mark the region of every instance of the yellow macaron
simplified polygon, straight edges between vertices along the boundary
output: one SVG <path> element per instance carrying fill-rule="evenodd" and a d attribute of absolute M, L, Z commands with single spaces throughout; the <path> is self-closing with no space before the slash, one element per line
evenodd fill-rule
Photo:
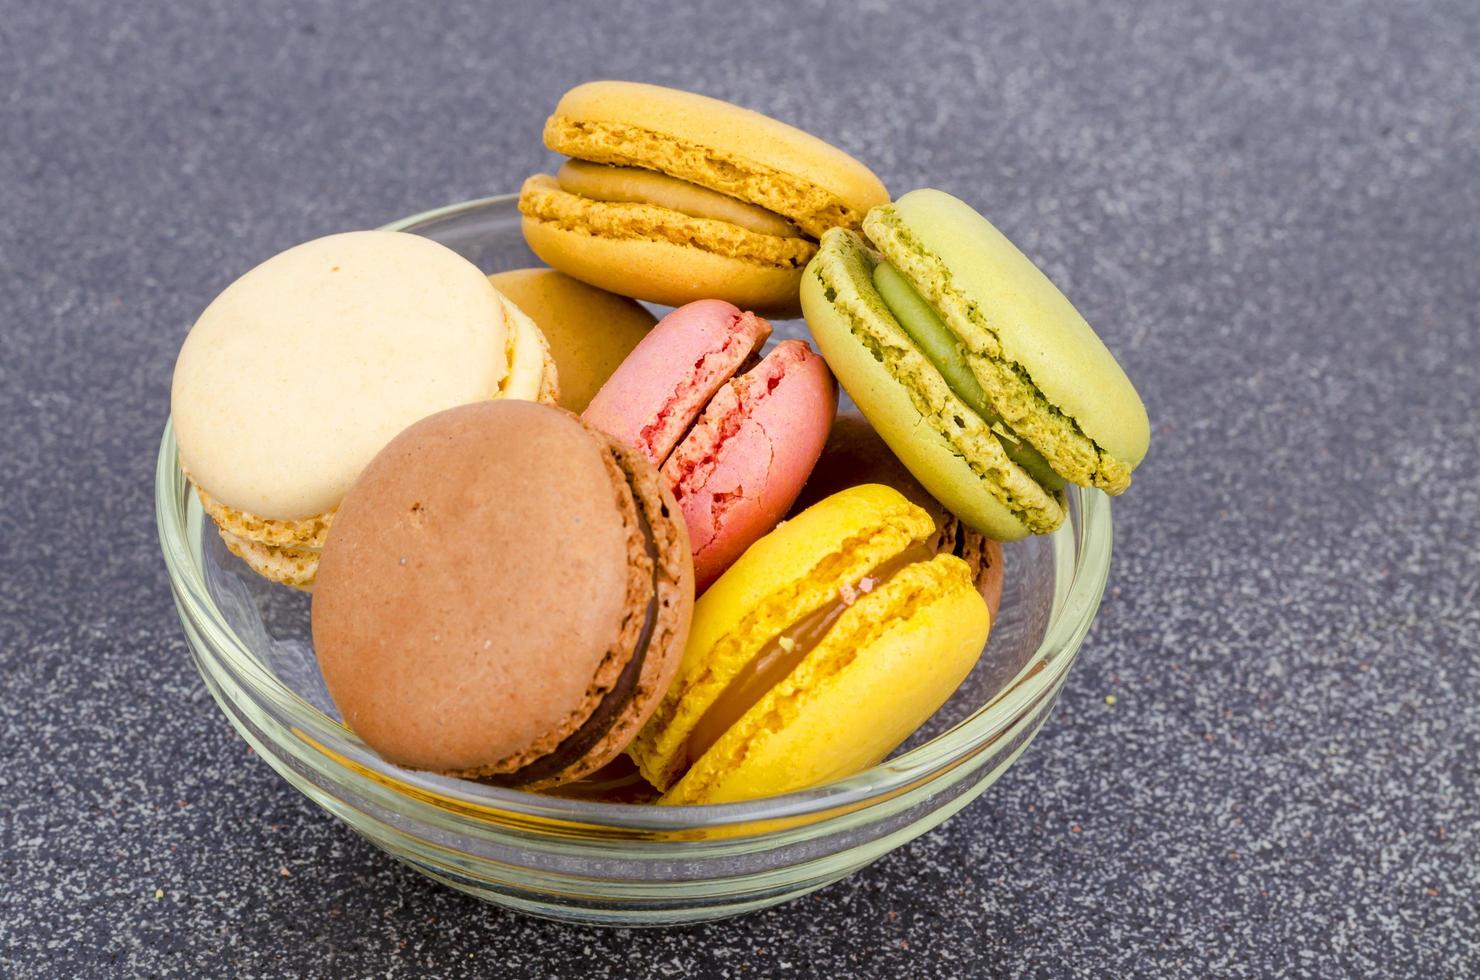
<path fill-rule="evenodd" d="M 541 259 L 578 279 L 634 298 L 676 306 L 702 298 L 720 298 L 764 314 L 795 314 L 802 270 L 817 250 L 817 239 L 831 227 L 859 228 L 867 210 L 889 200 L 883 184 L 868 168 L 842 151 L 802 131 L 761 114 L 697 94 L 633 82 L 599 81 L 579 85 L 564 95 L 544 128 L 546 146 L 571 158 L 556 175 L 535 175 L 526 181 L 519 198 L 526 241 Z"/>
<path fill-rule="evenodd" d="M 497 290 L 533 320 L 545 337 L 559 376 L 559 405 L 577 414 L 583 411 L 595 393 L 657 321 L 653 314 L 637 302 L 589 285 L 553 269 L 527 268 L 496 273 L 488 278 Z"/>
<path fill-rule="evenodd" d="M 678 676 L 628 751 L 647 779 L 666 793 L 661 802 L 672 804 L 729 802 L 788 792 L 857 773 L 881 761 L 944 703 L 977 662 L 990 629 L 990 614 L 965 561 L 933 550 L 934 524 L 929 515 L 890 487 L 864 484 L 818 502 L 756 543 L 699 599 Z"/>

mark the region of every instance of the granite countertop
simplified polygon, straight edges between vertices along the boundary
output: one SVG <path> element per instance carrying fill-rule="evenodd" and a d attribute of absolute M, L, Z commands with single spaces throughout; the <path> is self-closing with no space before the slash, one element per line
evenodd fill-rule
<path fill-rule="evenodd" d="M 0 490 L 0 976 L 617 975 L 1472 976 L 1480 969 L 1480 463 L 1480 6 L 1472 2 L 1200 5 L 1065 0 L 989 12 L 973 2 L 689 4 L 668 12 L 627 0 L 573 4 L 26 4 L 0 4 L 0 412 L 5 464 Z M 896 192 L 928 182 L 980 206 L 1067 290 L 1139 383 L 1154 423 L 1151 455 L 1115 509 L 1117 544 L 1108 596 L 1056 713 L 1024 758 L 992 790 L 941 828 L 815 896 L 737 920 L 671 932 L 595 931 L 518 918 L 422 880 L 322 813 L 254 757 L 204 692 L 173 611 L 152 520 L 152 470 L 176 347 L 202 305 L 242 270 L 294 242 L 508 189 L 551 162 L 537 135 L 560 92 L 590 77 L 627 77 L 697 89 L 770 112 L 839 143 L 870 163 Z"/>

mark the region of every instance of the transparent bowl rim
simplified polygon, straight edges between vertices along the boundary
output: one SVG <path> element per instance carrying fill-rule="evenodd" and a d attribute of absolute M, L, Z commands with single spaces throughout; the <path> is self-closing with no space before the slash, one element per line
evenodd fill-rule
<path fill-rule="evenodd" d="M 240 689 L 318 751 L 311 754 L 337 783 L 361 777 L 335 754 L 372 773 L 374 783 L 403 788 L 399 810 L 408 816 L 447 817 L 447 806 L 429 801 L 427 796 L 463 809 L 492 810 L 508 816 L 623 830 L 671 832 L 822 816 L 850 811 L 901 795 L 972 757 L 1058 684 L 1070 667 L 1099 607 L 1108 576 L 1113 536 L 1109 498 L 1099 491 L 1070 486 L 1067 491 L 1077 506 L 1079 521 L 1067 521 L 1055 534 L 1077 536 L 1068 554 L 1078 556 L 1041 643 L 1014 683 L 947 731 L 862 773 L 801 791 L 737 803 L 670 806 L 608 803 L 534 794 L 397 767 L 381 759 L 340 722 L 324 714 L 265 668 L 220 614 L 190 542 L 188 496 L 171 421 L 166 420 L 156 464 L 156 518 L 161 546 L 179 611 Z M 496 195 L 422 212 L 382 226 L 395 231 L 474 210 L 511 207 L 518 195 Z"/>

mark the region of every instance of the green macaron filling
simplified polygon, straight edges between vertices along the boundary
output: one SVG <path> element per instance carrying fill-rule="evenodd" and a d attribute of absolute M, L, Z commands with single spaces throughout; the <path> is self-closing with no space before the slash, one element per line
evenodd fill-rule
<path fill-rule="evenodd" d="M 978 380 L 967 365 L 961 343 L 908 280 L 889 262 L 881 260 L 874 266 L 872 277 L 874 288 L 899 325 L 931 363 L 937 368 L 955 395 L 978 415 L 992 430 L 1002 444 L 1009 458 L 1048 490 L 1055 491 L 1065 486 L 1065 480 L 1054 471 L 1040 453 L 1029 444 L 1015 436 L 1005 422 L 991 410 Z"/>

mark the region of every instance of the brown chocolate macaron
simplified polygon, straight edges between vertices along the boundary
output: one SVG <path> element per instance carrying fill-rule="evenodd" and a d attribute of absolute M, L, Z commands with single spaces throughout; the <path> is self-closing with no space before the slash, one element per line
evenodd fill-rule
<path fill-rule="evenodd" d="M 399 765 L 533 789 L 555 786 L 593 772 L 623 751 L 671 682 L 686 640 L 695 592 L 685 523 L 656 469 L 646 460 L 562 410 L 535 403 L 501 400 L 462 406 L 431 416 L 403 431 L 376 456 L 344 498 L 323 550 L 312 606 L 312 632 L 317 657 L 332 696 L 346 723 L 384 758 Z"/>
<path fill-rule="evenodd" d="M 999 612 L 1003 586 L 1003 558 L 1000 544 L 967 527 L 951 514 L 923 488 L 860 413 L 849 411 L 837 415 L 818 462 L 792 510 L 794 514 L 843 489 L 867 483 L 877 483 L 892 487 L 929 513 L 938 528 L 932 543 L 938 552 L 954 554 L 966 561 L 971 568 L 977 589 L 986 601 L 994 623 Z"/>

